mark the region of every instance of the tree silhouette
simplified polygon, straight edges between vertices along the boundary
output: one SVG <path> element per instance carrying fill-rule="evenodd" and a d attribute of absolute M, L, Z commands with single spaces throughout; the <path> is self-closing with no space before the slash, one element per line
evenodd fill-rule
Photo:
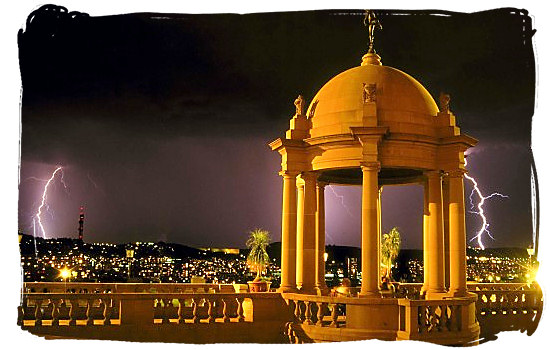
<path fill-rule="evenodd" d="M 397 227 L 393 227 L 389 232 L 382 235 L 381 248 L 381 260 L 382 265 L 386 267 L 386 271 L 385 276 L 391 280 L 391 271 L 393 262 L 399 254 L 401 241 L 399 232 Z"/>

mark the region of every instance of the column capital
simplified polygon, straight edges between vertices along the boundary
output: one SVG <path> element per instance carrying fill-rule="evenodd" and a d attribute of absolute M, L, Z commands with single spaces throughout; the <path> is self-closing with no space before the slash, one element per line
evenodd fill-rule
<path fill-rule="evenodd" d="M 380 164 L 380 162 L 361 162 L 360 165 L 362 171 L 375 171 L 373 170 L 379 171 L 381 167 Z"/>
<path fill-rule="evenodd" d="M 330 184 L 328 183 L 330 182 L 322 181 L 317 181 L 317 187 L 319 188 L 323 188 L 324 190 L 324 186 L 325 187 Z"/>
<path fill-rule="evenodd" d="M 449 178 L 462 178 L 467 172 L 467 170 L 463 169 L 454 169 L 445 172 L 445 176 Z"/>
<path fill-rule="evenodd" d="M 300 177 L 305 181 L 314 181 L 318 178 L 319 174 L 315 172 L 309 171 L 305 171 L 300 173 Z"/>
<path fill-rule="evenodd" d="M 440 178 L 445 174 L 440 170 L 428 170 L 430 171 L 425 171 L 424 174 L 427 178 Z"/>
<path fill-rule="evenodd" d="M 293 177 L 295 178 L 300 173 L 297 171 L 281 170 L 278 174 L 283 177 Z"/>

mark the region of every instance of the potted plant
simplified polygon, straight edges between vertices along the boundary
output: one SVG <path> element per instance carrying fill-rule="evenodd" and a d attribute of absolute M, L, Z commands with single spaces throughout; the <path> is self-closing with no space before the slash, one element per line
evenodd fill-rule
<path fill-rule="evenodd" d="M 249 233 L 249 237 L 245 245 L 250 249 L 247 259 L 247 263 L 252 271 L 256 272 L 256 276 L 254 280 L 248 283 L 251 292 L 265 292 L 269 290 L 270 281 L 266 278 L 262 278 L 262 274 L 268 265 L 269 263 L 269 257 L 266 249 L 271 240 L 269 232 L 261 229 L 255 229 Z"/>

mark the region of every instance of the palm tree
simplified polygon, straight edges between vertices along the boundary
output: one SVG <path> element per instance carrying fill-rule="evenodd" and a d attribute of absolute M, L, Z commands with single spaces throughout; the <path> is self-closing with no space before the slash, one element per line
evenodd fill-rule
<path fill-rule="evenodd" d="M 393 227 L 389 232 L 382 235 L 381 250 L 381 254 L 382 264 L 386 266 L 386 277 L 391 280 L 391 272 L 392 264 L 395 259 L 399 253 L 401 240 L 400 238 L 400 234 L 397 227 Z"/>
<path fill-rule="evenodd" d="M 260 281 L 261 275 L 265 268 L 269 263 L 269 257 L 266 249 L 270 242 L 271 241 L 270 234 L 268 231 L 260 229 L 255 229 L 249 233 L 249 237 L 246 242 L 246 246 L 251 249 L 247 258 L 247 262 L 253 271 L 254 269 L 257 274 L 254 280 L 255 282 Z"/>

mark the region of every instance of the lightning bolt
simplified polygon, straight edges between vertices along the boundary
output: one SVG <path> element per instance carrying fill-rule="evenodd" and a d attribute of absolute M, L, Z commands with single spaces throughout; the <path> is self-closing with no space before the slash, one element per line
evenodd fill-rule
<path fill-rule="evenodd" d="M 38 254 L 36 239 L 36 221 L 34 217 L 33 219 L 33 238 L 35 251 L 35 255 L 37 258 Z"/>
<path fill-rule="evenodd" d="M 353 217 L 354 217 L 349 208 L 344 202 L 344 196 L 342 195 L 337 194 L 333 187 L 330 185 L 326 186 L 331 190 L 335 197 L 339 199 L 342 205 L 350 216 Z"/>
<path fill-rule="evenodd" d="M 65 188 L 66 189 L 67 188 L 65 183 L 63 179 L 63 171 L 61 166 L 58 166 L 54 171 L 49 179 L 46 183 L 44 187 L 44 189 L 42 195 L 41 203 L 35 216 L 36 220 L 37 221 L 42 233 L 43 238 L 46 238 L 46 232 L 41 219 L 42 211 L 43 207 L 47 210 L 48 206 L 46 203 L 46 199 L 48 188 L 50 184 L 54 179 L 57 173 L 61 171 L 61 182 Z M 36 233 L 35 231 L 34 234 Z"/>
<path fill-rule="evenodd" d="M 475 207 L 473 198 L 475 193 L 479 199 L 477 206 L 477 211 L 470 211 L 470 213 L 476 214 L 480 216 L 482 220 L 482 224 L 476 235 L 470 240 L 470 242 L 477 239 L 478 245 L 483 251 L 486 247 L 483 245 L 482 238 L 485 232 L 491 239 L 495 240 L 488 229 L 490 225 L 487 221 L 483 207 L 485 200 L 495 197 L 510 198 L 506 195 L 504 195 L 497 192 L 492 193 L 488 196 L 484 196 L 480 190 L 477 181 L 466 173 L 464 176 L 467 179 L 472 183 L 473 189 L 469 197 L 472 210 Z M 467 165 L 467 161 L 465 158 L 465 166 Z"/>

